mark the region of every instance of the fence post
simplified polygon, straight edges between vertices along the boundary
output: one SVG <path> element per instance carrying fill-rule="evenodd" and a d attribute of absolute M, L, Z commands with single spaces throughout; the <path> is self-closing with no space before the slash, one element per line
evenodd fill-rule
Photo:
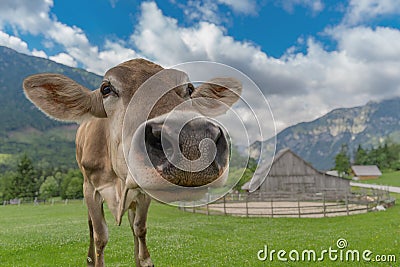
<path fill-rule="evenodd" d="M 183 200 L 182 203 L 179 204 L 179 210 L 185 211 L 185 205 Z"/>
<path fill-rule="evenodd" d="M 380 198 L 381 192 L 379 191 L 377 191 L 376 196 L 377 196 L 376 205 L 378 206 L 380 203 Z"/>
<path fill-rule="evenodd" d="M 207 203 L 206 208 L 207 215 L 210 215 L 209 208 L 209 203 Z"/>
<path fill-rule="evenodd" d="M 349 215 L 349 205 L 348 198 L 348 194 L 345 195 L 346 210 L 347 215 Z"/>
<path fill-rule="evenodd" d="M 326 199 L 325 192 L 321 193 L 323 194 L 323 214 L 325 218 L 326 216 Z"/>
<path fill-rule="evenodd" d="M 248 197 L 246 197 L 246 203 L 245 201 L 246 207 L 246 217 L 249 217 L 248 206 Z"/>
<path fill-rule="evenodd" d="M 299 194 L 297 197 L 298 211 L 298 216 L 300 219 L 301 215 L 300 200 Z"/>
<path fill-rule="evenodd" d="M 224 211 L 224 215 L 228 214 L 226 212 L 226 194 L 223 198 L 223 203 Z"/>
<path fill-rule="evenodd" d="M 271 202 L 270 200 L 271 204 L 271 216 L 273 219 L 274 215 L 273 202 L 273 197 L 271 197 Z"/>

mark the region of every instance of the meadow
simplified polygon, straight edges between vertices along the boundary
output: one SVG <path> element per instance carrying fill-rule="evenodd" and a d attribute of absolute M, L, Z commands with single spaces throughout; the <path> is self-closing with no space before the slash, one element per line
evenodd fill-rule
<path fill-rule="evenodd" d="M 358 182 L 372 184 L 383 185 L 387 185 L 400 187 L 400 171 L 388 171 L 382 173 L 382 176 L 377 179 L 368 180 L 360 181 L 356 181 Z"/>
<path fill-rule="evenodd" d="M 301 252 L 305 250 L 314 250 L 318 253 L 325 249 L 337 249 L 336 242 L 339 238 L 345 238 L 348 245 L 346 249 L 363 251 L 368 249 L 373 252 L 372 258 L 377 254 L 394 255 L 400 262 L 400 207 L 396 206 L 386 211 L 341 217 L 312 219 L 306 218 L 244 218 L 225 216 L 210 216 L 180 211 L 176 208 L 153 202 L 149 213 L 148 228 L 148 244 L 155 266 L 306 266 L 398 266 L 398 263 L 357 262 L 330 261 L 326 254 L 323 262 L 279 262 L 275 256 L 272 263 L 269 258 L 264 262 L 257 260 L 257 252 L 267 245 L 269 249 L 289 251 L 295 249 Z M 85 266 L 86 253 L 88 245 L 88 237 L 86 208 L 80 200 L 69 204 L 41 205 L 26 204 L 19 206 L 0 206 L 0 266 Z M 105 208 L 110 236 L 105 255 L 107 266 L 134 266 L 133 255 L 133 239 L 126 217 L 120 227 L 116 226 L 109 212 Z"/>

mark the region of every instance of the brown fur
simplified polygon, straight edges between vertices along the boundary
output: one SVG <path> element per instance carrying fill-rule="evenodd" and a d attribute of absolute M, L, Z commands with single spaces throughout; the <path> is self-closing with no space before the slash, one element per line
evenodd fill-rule
<path fill-rule="evenodd" d="M 192 95 L 194 107 L 203 114 L 209 116 L 216 116 L 225 113 L 231 105 L 232 105 L 236 102 L 241 94 L 242 88 L 241 83 L 235 79 L 231 78 L 215 78 L 210 80 L 196 88 Z M 222 101 L 225 105 L 221 106 Z"/>
<path fill-rule="evenodd" d="M 74 81 L 62 75 L 54 74 L 38 74 L 30 77 L 24 80 L 23 86 L 27 97 L 46 114 L 56 119 L 66 121 L 81 121 L 84 115 L 90 115 L 103 118 L 106 116 L 102 102 L 102 98 L 100 92 L 97 90 L 92 92 Z"/>

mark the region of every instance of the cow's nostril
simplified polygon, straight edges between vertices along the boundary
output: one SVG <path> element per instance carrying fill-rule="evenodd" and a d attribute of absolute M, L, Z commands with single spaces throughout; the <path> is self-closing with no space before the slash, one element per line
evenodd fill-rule
<path fill-rule="evenodd" d="M 218 132 L 214 139 L 214 142 L 217 144 L 222 141 L 223 135 L 222 131 L 218 126 Z"/>
<path fill-rule="evenodd" d="M 219 139 L 220 139 L 223 134 L 221 128 L 213 123 L 208 123 L 207 128 L 206 130 L 208 134 L 206 135 L 210 138 L 216 143 L 217 143 Z"/>
<path fill-rule="evenodd" d="M 214 140 L 216 144 L 220 141 L 223 136 L 223 133 L 220 127 L 218 127 L 218 131 L 215 137 L 214 136 Z"/>
<path fill-rule="evenodd" d="M 155 149 L 169 153 L 172 153 L 173 147 L 171 143 L 168 139 L 164 137 L 162 139 L 162 134 L 166 135 L 166 133 L 162 131 L 162 125 L 147 124 L 145 130 L 145 140 L 146 144 Z"/>
<path fill-rule="evenodd" d="M 147 144 L 153 148 L 160 150 L 162 150 L 161 137 L 161 129 L 158 128 L 160 127 L 154 127 L 154 125 L 151 125 L 147 124 L 145 128 L 145 143 Z"/>

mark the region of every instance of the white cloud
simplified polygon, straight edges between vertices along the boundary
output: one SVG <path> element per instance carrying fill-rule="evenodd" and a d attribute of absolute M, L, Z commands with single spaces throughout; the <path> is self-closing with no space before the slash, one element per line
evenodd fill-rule
<path fill-rule="evenodd" d="M 397 0 L 350 0 L 348 7 L 346 16 L 344 18 L 344 24 L 350 25 L 354 25 L 369 21 L 383 16 L 390 15 L 400 15 L 400 2 Z"/>
<path fill-rule="evenodd" d="M 211 0 L 207 0 L 199 1 L 190 0 L 185 4 L 178 4 L 183 10 L 185 17 L 193 21 L 208 21 L 219 24 L 228 22 L 228 16 L 220 16 L 219 11 L 219 7 L 216 1 Z"/>
<path fill-rule="evenodd" d="M 321 12 L 324 8 L 324 3 L 320 0 L 280 0 L 282 1 L 278 1 L 278 5 L 282 6 L 284 10 L 288 12 L 293 13 L 296 6 L 303 6 L 310 9 L 313 13 L 317 13 Z"/>
<path fill-rule="evenodd" d="M 22 53 L 29 54 L 28 44 L 19 38 L 14 36 L 12 36 L 0 30 L 0 45 L 9 47 L 17 51 Z"/>
<path fill-rule="evenodd" d="M 224 54 L 230 54 L 234 48 L 237 57 L 241 57 L 241 51 L 246 52 L 248 49 L 240 50 L 242 46 L 253 48 L 252 52 L 257 53 L 260 49 L 251 46 L 250 44 L 236 42 L 230 37 L 224 35 L 224 29 L 208 22 L 201 22 L 192 28 L 179 27 L 177 20 L 163 15 L 154 2 L 142 3 L 142 15 L 136 28 L 136 32 L 132 35 L 131 39 L 140 50 L 149 57 L 155 59 L 165 65 L 172 65 L 182 61 L 206 59 L 213 60 L 218 60 L 219 57 L 224 57 Z"/>
<path fill-rule="evenodd" d="M 33 34 L 37 34 L 41 32 L 49 26 L 50 20 L 48 15 L 53 4 L 53 0 L 32 0 L 28 1 L 24 0 L 2 0 L 0 6 L 0 28 L 3 28 L 4 25 L 9 24 L 16 26 L 25 32 L 28 32 Z"/>
<path fill-rule="evenodd" d="M 8 25 L 15 29 L 16 35 L 20 31 L 25 33 L 29 33 L 35 35 L 41 35 L 45 37 L 45 47 L 52 47 L 56 43 L 64 47 L 65 51 L 49 58 L 61 63 L 74 67 L 80 66 L 96 73 L 103 74 L 106 69 L 120 62 L 136 56 L 136 52 L 132 49 L 123 47 L 122 42 L 118 40 L 114 42 L 105 39 L 104 50 L 100 50 L 98 46 L 92 45 L 83 30 L 76 26 L 70 26 L 58 21 L 56 17 L 51 14 L 50 10 L 53 5 L 53 0 L 34 0 L 30 1 L 20 0 L 2 0 L 0 4 L 0 30 Z M 0 39 L 3 44 L 13 48 L 22 53 L 31 54 L 43 57 L 48 57 L 43 51 L 34 50 L 30 51 L 26 43 L 17 37 L 11 36 L 1 31 Z M 116 4 L 115 0 L 110 2 Z"/>
<path fill-rule="evenodd" d="M 97 66 L 94 61 L 90 70 L 96 73 L 103 73 L 110 68 L 127 60 L 139 57 L 139 56 L 134 50 L 125 47 L 123 43 L 113 42 L 106 40 L 105 46 L 105 50 L 99 52 L 98 55 Z M 99 63 L 103 63 L 103 65 L 99 64 Z"/>
<path fill-rule="evenodd" d="M 337 27 L 327 31 L 330 34 L 338 41 L 339 49 L 344 50 L 353 57 L 361 61 L 374 62 L 400 61 L 400 31 L 397 29 L 385 27 L 377 27 L 373 29 L 369 27 L 361 26 L 349 28 L 345 27 Z"/>
<path fill-rule="evenodd" d="M 231 7 L 234 11 L 234 12 L 246 14 L 255 14 L 257 13 L 256 8 L 257 8 L 257 4 L 255 0 L 217 0 L 218 3 L 224 4 Z"/>
<path fill-rule="evenodd" d="M 50 27 L 43 33 L 54 41 L 65 46 L 66 47 L 70 47 L 75 46 L 87 48 L 90 44 L 88 39 L 82 29 L 76 26 L 69 26 L 58 21 L 54 21 L 49 25 Z"/>
<path fill-rule="evenodd" d="M 54 56 L 50 56 L 49 59 L 58 63 L 66 65 L 72 67 L 77 67 L 77 63 L 74 59 L 74 58 L 69 55 L 65 53 L 60 53 Z"/>
<path fill-rule="evenodd" d="M 41 50 L 32 49 L 34 50 L 31 52 L 33 56 L 44 58 L 48 58 L 47 54 L 45 52 Z"/>
<path fill-rule="evenodd" d="M 89 71 L 102 75 L 104 74 L 106 70 L 124 61 L 137 57 L 136 52 L 132 49 L 124 47 L 124 42 L 119 40 L 115 41 L 105 40 L 104 46 L 104 50 L 99 49 L 99 47 L 91 44 L 83 30 L 76 26 L 69 26 L 60 22 L 56 21 L 52 23 L 52 24 L 49 30 L 44 33 L 49 39 L 62 45 L 71 58 L 75 61 L 83 65 L 83 67 Z"/>
<path fill-rule="evenodd" d="M 13 49 L 21 53 L 32 55 L 38 57 L 47 58 L 47 56 L 45 52 L 41 50 L 39 51 L 35 49 L 31 51 L 29 51 L 28 44 L 24 41 L 19 38 L 8 34 L 2 31 L 0 31 L 0 44 L 1 46 L 5 46 Z"/>
<path fill-rule="evenodd" d="M 389 96 L 400 95 L 400 77 L 397 72 L 400 68 L 400 33 L 397 29 L 381 28 L 373 29 L 362 27 L 352 28 L 338 27 L 325 32 L 338 42 L 338 49 L 334 51 L 326 51 L 323 45 L 310 37 L 306 41 L 307 53 L 300 53 L 290 50 L 281 58 L 268 57 L 260 48 L 251 43 L 235 41 L 231 36 L 227 36 L 223 28 L 212 23 L 202 22 L 188 28 L 180 27 L 175 19 L 164 16 L 155 3 L 143 3 L 139 24 L 132 39 L 143 54 L 166 66 L 173 65 L 181 62 L 197 60 L 209 60 L 224 63 L 241 70 L 254 80 L 269 99 L 273 111 L 278 122 L 278 130 L 298 122 L 312 120 L 337 107 L 360 105 L 372 100 L 378 100 Z"/>
<path fill-rule="evenodd" d="M 230 20 L 231 13 L 229 12 L 222 13 L 220 10 L 221 6 L 225 6 L 230 8 L 235 14 L 253 15 L 257 15 L 257 2 L 254 0 L 200 0 L 202 1 L 194 0 L 190 0 L 183 4 L 177 4 L 183 11 L 186 17 L 193 21 L 205 21 L 217 24 L 221 24 L 229 22 Z"/>

